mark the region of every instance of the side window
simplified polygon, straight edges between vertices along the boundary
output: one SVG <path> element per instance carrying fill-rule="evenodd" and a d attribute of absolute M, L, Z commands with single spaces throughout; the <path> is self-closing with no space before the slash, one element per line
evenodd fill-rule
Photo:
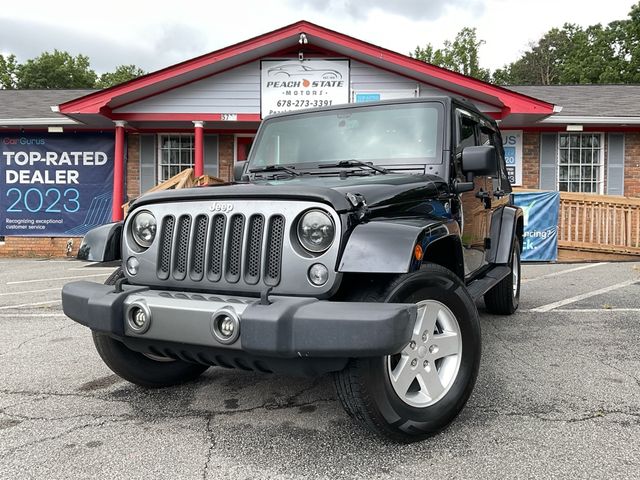
<path fill-rule="evenodd" d="M 461 110 L 456 110 L 456 143 L 455 154 L 453 158 L 455 172 L 458 177 L 464 177 L 461 166 L 462 151 L 465 147 L 478 145 L 479 138 L 478 123 L 470 114 Z"/>
<path fill-rule="evenodd" d="M 478 124 L 474 119 L 458 111 L 458 139 L 456 149 L 456 153 L 460 153 L 465 147 L 478 145 L 477 130 Z"/>
<path fill-rule="evenodd" d="M 480 130 L 480 145 L 494 145 L 494 144 L 491 137 L 492 131 L 489 129 L 483 126 Z"/>
<path fill-rule="evenodd" d="M 504 151 L 502 143 L 502 139 L 499 132 L 493 130 L 487 127 L 482 127 L 481 132 L 487 135 L 488 139 L 487 145 L 491 145 L 495 147 L 498 160 L 498 170 L 495 175 L 491 175 L 494 179 L 494 189 L 500 189 L 510 193 L 511 190 L 504 155 Z"/>
<path fill-rule="evenodd" d="M 502 169 L 502 165 L 505 163 L 504 158 L 502 146 L 500 137 L 498 133 L 488 126 L 482 125 L 480 128 L 480 133 L 481 145 L 492 146 L 495 148 L 498 161 L 498 171 Z M 490 176 L 494 177 L 499 177 L 498 172 Z"/>

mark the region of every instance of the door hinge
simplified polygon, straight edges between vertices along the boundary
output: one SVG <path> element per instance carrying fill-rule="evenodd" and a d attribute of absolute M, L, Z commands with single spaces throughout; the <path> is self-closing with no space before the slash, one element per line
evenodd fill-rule
<path fill-rule="evenodd" d="M 491 207 L 491 193 L 487 192 L 482 189 L 481 189 L 474 195 L 483 202 L 485 209 L 490 209 Z"/>

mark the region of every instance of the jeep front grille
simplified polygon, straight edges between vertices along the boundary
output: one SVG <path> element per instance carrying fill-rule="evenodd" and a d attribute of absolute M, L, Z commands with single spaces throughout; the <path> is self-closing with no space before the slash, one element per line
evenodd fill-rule
<path fill-rule="evenodd" d="M 275 216 L 270 219 L 269 225 L 268 246 L 269 254 L 265 271 L 265 282 L 267 285 L 274 286 L 278 284 L 280 277 L 282 254 L 282 244 L 284 233 L 284 228 L 285 222 L 283 216 Z"/>
<path fill-rule="evenodd" d="M 242 214 L 217 213 L 213 215 L 198 214 L 194 219 L 189 215 L 165 215 L 161 221 L 157 275 L 157 279 L 182 281 L 188 278 L 192 281 L 200 282 L 205 279 L 211 282 L 218 282 L 223 279 L 231 285 L 242 281 L 249 285 L 256 285 L 262 280 L 267 286 L 276 286 L 280 283 L 283 242 L 285 231 L 285 218 L 278 213 L 266 218 L 260 214 L 252 214 L 247 218 Z"/>

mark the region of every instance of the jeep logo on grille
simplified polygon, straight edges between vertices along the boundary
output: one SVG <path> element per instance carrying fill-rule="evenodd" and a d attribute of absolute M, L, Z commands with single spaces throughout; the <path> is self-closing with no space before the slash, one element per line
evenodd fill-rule
<path fill-rule="evenodd" d="M 211 205 L 210 204 L 209 210 L 213 212 L 228 212 L 232 211 L 234 207 L 232 203 L 216 202 Z"/>

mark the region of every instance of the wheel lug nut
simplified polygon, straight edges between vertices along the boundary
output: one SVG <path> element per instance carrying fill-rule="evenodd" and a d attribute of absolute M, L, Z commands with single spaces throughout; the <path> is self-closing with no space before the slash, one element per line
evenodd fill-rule
<path fill-rule="evenodd" d="M 414 368 L 417 364 L 417 360 L 415 359 L 413 359 L 411 363 L 411 364 Z"/>
<path fill-rule="evenodd" d="M 410 343 L 410 347 L 411 349 L 415 349 L 416 347 L 416 343 L 415 341 L 411 341 Z"/>
<path fill-rule="evenodd" d="M 430 371 L 430 365 L 428 361 L 426 360 L 423 362 L 423 366 L 425 370 Z"/>
<path fill-rule="evenodd" d="M 425 332 L 423 332 L 422 336 L 422 340 L 425 341 L 428 339 L 428 334 L 426 330 Z"/>
<path fill-rule="evenodd" d="M 429 352 L 432 354 L 434 354 L 438 352 L 439 348 L 437 345 L 431 345 L 429 348 Z"/>

